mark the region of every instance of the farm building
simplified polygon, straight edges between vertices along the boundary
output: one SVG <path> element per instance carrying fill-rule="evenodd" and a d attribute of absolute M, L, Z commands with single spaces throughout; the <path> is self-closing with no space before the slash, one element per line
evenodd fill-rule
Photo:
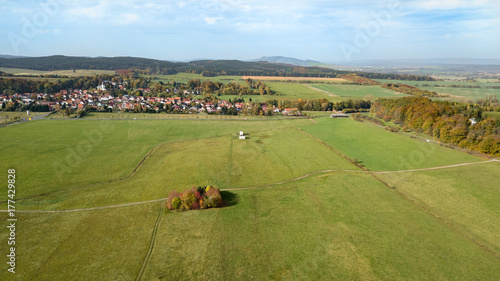
<path fill-rule="evenodd" d="M 330 117 L 333 118 L 348 118 L 350 117 L 346 114 L 331 114 Z"/>
<path fill-rule="evenodd" d="M 246 137 L 243 131 L 240 131 L 239 138 L 241 140 L 247 139 L 246 138 Z"/>

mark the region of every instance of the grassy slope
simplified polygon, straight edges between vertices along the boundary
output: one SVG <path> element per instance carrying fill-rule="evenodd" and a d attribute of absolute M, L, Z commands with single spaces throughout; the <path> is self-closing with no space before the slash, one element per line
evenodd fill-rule
<path fill-rule="evenodd" d="M 23 69 L 9 68 L 0 68 L 0 71 L 7 73 L 18 75 L 56 75 L 77 76 L 92 76 L 96 75 L 105 74 L 111 75 L 115 74 L 115 71 L 105 70 L 90 70 L 80 69 L 73 72 L 73 70 L 69 70 L 47 71 L 43 71 Z"/>
<path fill-rule="evenodd" d="M 498 181 L 500 174 L 500 163 L 490 163 L 465 167 L 459 167 L 445 170 L 398 174 L 384 175 L 383 178 L 402 192 L 418 202 L 431 209 L 435 213 L 456 225 L 459 229 L 467 231 L 476 240 L 500 254 L 500 193 Z"/>
<path fill-rule="evenodd" d="M 173 81 L 181 83 L 186 83 L 192 80 L 211 81 L 224 83 L 225 84 L 233 82 L 239 83 L 248 86 L 248 84 L 243 80 L 241 76 L 224 76 L 208 77 L 204 77 L 200 74 L 184 73 L 179 73 L 174 75 L 143 75 L 141 76 L 156 78 L 152 81 L 158 81 L 169 82 Z"/>
<path fill-rule="evenodd" d="M 326 84 L 312 84 L 313 87 L 321 90 L 329 92 L 334 95 L 344 97 L 362 98 L 369 95 L 376 97 L 388 97 L 403 96 L 400 93 L 390 90 L 382 88 L 378 86 L 364 86 L 348 85 Z"/>
<path fill-rule="evenodd" d="M 174 190 L 181 191 L 194 185 L 216 185 L 222 188 L 244 188 L 291 180 L 319 170 L 357 169 L 356 167 L 340 157 L 332 151 L 294 129 L 285 129 L 274 131 L 262 132 L 250 135 L 252 139 L 241 141 L 232 136 L 167 144 L 158 148 L 136 175 L 127 179 L 110 183 L 102 183 L 91 186 L 77 188 L 54 194 L 21 201 L 18 203 L 25 209 L 66 209 L 91 207 L 150 200 L 167 197 L 170 191 Z"/>
<path fill-rule="evenodd" d="M 308 99 L 312 99 L 325 98 L 332 99 L 332 97 L 327 94 L 317 90 L 311 88 L 306 85 L 297 83 L 272 82 L 269 82 L 265 85 L 269 85 L 272 90 L 275 91 L 276 97 L 281 99 L 285 98 L 290 99 L 298 99 L 300 98 L 304 100 Z"/>
<path fill-rule="evenodd" d="M 161 224 L 154 255 L 144 277 L 149 280 L 167 279 L 184 280 L 251 280 L 443 280 L 496 279 L 500 277 L 500 263 L 493 257 L 431 216 L 421 212 L 419 208 L 404 200 L 397 194 L 368 175 L 332 174 L 320 176 L 270 189 L 237 192 L 239 204 L 225 209 L 183 213 L 168 213 Z"/>
<path fill-rule="evenodd" d="M 150 204 L 138 206 L 132 206 L 125 208 L 76 213 L 50 214 L 17 214 L 18 221 L 16 225 L 16 252 L 17 258 L 16 275 L 11 274 L 4 265 L 0 273 L 0 280 L 133 280 L 139 270 L 147 249 L 153 226 L 158 215 L 159 204 Z M 0 240 L 5 242 L 0 247 L 1 253 L 7 255 L 7 231 L 0 231 Z M 0 212 L 0 220 L 5 222 L 6 214 Z"/>
<path fill-rule="evenodd" d="M 433 143 L 426 143 L 420 140 L 412 139 L 407 136 L 397 134 L 386 131 L 369 123 L 358 122 L 351 119 L 338 119 L 322 118 L 318 120 L 318 124 L 304 128 L 305 131 L 321 139 L 337 149 L 352 159 L 356 158 L 361 161 L 368 169 L 376 171 L 393 171 L 434 167 L 456 164 L 482 161 L 478 158 L 464 153 L 460 153 Z"/>
<path fill-rule="evenodd" d="M 492 83 L 470 82 L 443 81 L 406 81 L 384 80 L 376 80 L 382 83 L 401 83 L 406 84 L 412 86 L 416 86 L 422 89 L 434 91 L 440 94 L 446 95 L 450 95 L 454 96 L 468 100 L 470 99 L 475 100 L 483 98 L 489 95 L 493 95 L 500 96 L 500 89 L 487 89 L 486 86 L 499 86 L 500 83 Z M 434 85 L 454 85 L 478 85 L 482 87 L 478 89 L 459 88 L 445 87 L 434 87 Z M 428 87 L 423 87 L 422 84 L 428 84 Z"/>
<path fill-rule="evenodd" d="M 167 211 L 161 222 L 152 259 L 146 270 L 145 280 L 165 278 L 180 280 L 207 279 L 245 280 L 249 279 L 272 280 L 425 280 L 498 280 L 500 276 L 500 261 L 451 228 L 367 174 L 336 172 L 313 176 L 300 181 L 262 189 L 232 191 L 238 203 L 225 209 L 179 213 Z M 121 169 L 138 162 L 127 152 L 145 146 L 169 142 L 157 150 L 133 178 L 124 181 L 79 189 L 37 200 L 26 201 L 24 208 L 39 209 L 58 207 L 71 208 L 145 199 L 155 199 L 177 186 L 215 182 L 221 186 L 237 188 L 289 179 L 317 169 L 356 169 L 352 165 L 318 142 L 293 129 L 310 123 L 306 120 L 258 122 L 139 121 L 113 121 L 115 128 L 101 145 L 108 148 L 116 146 L 124 155 L 108 155 L 110 150 L 104 150 L 86 159 L 74 176 L 95 180 L 106 177 L 100 172 L 114 166 L 104 160 L 111 156 Z M 134 279 L 144 257 L 158 209 L 157 203 L 147 205 L 78 213 L 50 214 L 19 214 L 20 256 L 31 257 L 23 266 L 19 265 L 19 279 L 36 276 L 41 279 L 62 280 Z M 478 161 L 473 156 L 410 139 L 370 125 L 349 120 L 334 120 L 324 117 L 315 124 L 302 129 L 322 139 L 351 158 L 362 152 L 367 155 L 364 163 L 369 169 L 395 170 L 399 167 L 397 154 L 410 157 L 414 151 L 433 151 L 422 163 L 410 163 L 406 169 Z M 34 126 L 18 125 L 2 129 L 2 155 L 8 155 L 7 164 L 18 160 L 19 193 L 28 186 L 36 186 L 38 179 L 29 172 L 44 168 L 45 161 L 59 150 L 51 145 L 76 146 L 83 130 L 95 128 L 100 121 L 44 121 Z M 498 217 L 494 190 L 477 191 L 474 169 L 455 193 L 456 202 L 466 202 L 473 211 L 468 220 L 482 214 Z M 489 233 L 495 242 L 496 233 L 485 217 L 482 222 L 470 225 L 480 233 Z M 448 181 L 454 174 L 436 171 L 443 179 L 437 178 L 440 187 L 453 188 Z M 241 129 L 250 132 L 250 140 L 240 141 L 228 136 Z M 482 208 L 468 199 L 470 191 L 488 205 Z M 46 191 L 67 186 L 55 183 L 39 189 Z M 438 214 L 453 219 L 451 209 Z M 48 149 L 38 159 L 35 149 Z M 22 165 L 31 159 L 31 169 L 25 170 Z M 0 241 L 6 241 L 7 232 L 0 232 Z M 494 184 L 496 177 L 492 177 L 483 184 Z M 16 151 L 19 157 L 11 157 L 9 151 Z M 447 203 L 456 209 L 464 205 Z M 5 252 L 6 244 L 2 243 L 0 252 Z M 486 171 L 477 178 L 489 177 Z M 38 178 L 52 177 L 41 173 Z M 0 213 L 0 220 L 5 220 L 5 214 Z M 442 202 L 436 201 L 436 211 Z"/>
<path fill-rule="evenodd" d="M 500 112 L 487 112 L 483 114 L 487 117 L 491 117 L 494 118 L 498 120 L 500 120 Z"/>
<path fill-rule="evenodd" d="M 18 196 L 23 197 L 54 191 L 74 188 L 104 181 L 120 178 L 129 174 L 146 154 L 156 145 L 170 142 L 212 137 L 233 135 L 241 130 L 251 132 L 259 131 L 263 128 L 279 128 L 311 124 L 308 120 L 241 121 L 224 122 L 220 121 L 200 121 L 192 120 L 182 121 L 154 120 L 133 120 L 113 121 L 108 129 L 101 131 L 100 127 L 105 125 L 108 121 L 88 120 L 43 120 L 0 128 L 0 155 L 3 155 L 0 164 L 0 169 L 5 170 L 13 168 L 17 170 L 18 181 L 24 188 L 20 190 Z M 102 141 L 93 143 L 85 136 L 89 134 L 97 134 L 91 140 L 99 140 L 99 132 L 102 132 Z M 5 200 L 7 194 L 0 194 L 0 201 Z"/>

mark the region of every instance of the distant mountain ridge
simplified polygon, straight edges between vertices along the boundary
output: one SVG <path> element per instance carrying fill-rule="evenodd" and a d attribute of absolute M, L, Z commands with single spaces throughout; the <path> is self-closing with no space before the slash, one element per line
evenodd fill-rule
<path fill-rule="evenodd" d="M 320 63 L 316 66 L 298 67 L 297 64 L 302 63 L 314 64 L 318 62 L 310 61 L 304 61 L 288 58 L 279 58 L 274 60 L 282 63 L 276 63 L 264 61 L 253 62 L 234 60 L 205 60 L 193 61 L 186 63 L 134 57 L 74 57 L 57 55 L 59 56 L 11 58 L 0 58 L 0 67 L 47 71 L 82 69 L 108 70 L 129 69 L 141 70 L 142 73 L 147 73 L 153 75 L 163 75 L 176 74 L 180 72 L 184 72 L 200 74 L 205 77 L 210 77 L 223 75 L 242 76 L 268 76 L 291 77 L 315 77 L 332 78 L 341 77 L 348 74 L 353 74 L 372 79 L 387 79 L 427 81 L 432 80 L 429 76 L 424 76 L 389 74 L 384 74 L 369 72 L 342 70 L 324 67 L 325 65 Z"/>
<path fill-rule="evenodd" d="M 0 58 L 10 59 L 19 58 L 26 58 L 26 56 L 20 56 L 6 55 L 0 54 Z"/>
<path fill-rule="evenodd" d="M 250 60 L 250 62 L 265 62 L 281 64 L 286 64 L 290 65 L 307 67 L 314 66 L 317 64 L 321 64 L 320 62 L 311 60 L 303 60 L 289 57 L 277 56 L 273 56 L 269 57 L 263 57 L 258 59 Z"/>
<path fill-rule="evenodd" d="M 0 67 L 26 69 L 46 71 L 77 69 L 94 69 L 105 70 L 128 69 L 137 69 L 146 70 L 151 74 L 175 74 L 181 72 L 188 72 L 201 74 L 205 76 L 228 75 L 257 76 L 282 76 L 323 77 L 333 77 L 348 74 L 347 72 L 318 67 L 308 67 L 304 70 L 297 70 L 293 65 L 285 64 L 279 64 L 267 62 L 248 62 L 236 60 L 200 60 L 188 62 L 174 62 L 152 59 L 133 57 L 77 57 L 57 55 L 56 56 L 36 57 L 8 58 L 0 58 Z"/>
<path fill-rule="evenodd" d="M 470 58 L 433 58 L 429 59 L 392 59 L 364 60 L 354 61 L 349 64 L 355 66 L 383 66 L 387 67 L 402 66 L 427 66 L 450 65 L 500 65 L 500 59 L 492 59 Z"/>

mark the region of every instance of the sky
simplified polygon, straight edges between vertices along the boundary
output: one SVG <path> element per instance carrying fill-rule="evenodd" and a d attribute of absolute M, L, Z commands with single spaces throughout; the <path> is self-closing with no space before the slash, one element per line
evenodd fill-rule
<path fill-rule="evenodd" d="M 342 64 L 357 60 L 386 59 L 471 58 L 500 59 L 500 0 L 389 0 L 379 1 L 357 0 L 307 0 L 251 0 L 169 0 L 165 1 L 147 0 L 123 0 L 119 1 L 101 0 L 22 0 L 0 0 L 0 54 L 24 56 L 40 56 L 59 55 L 96 57 L 133 56 L 175 61 L 198 59 L 229 59 L 248 60 L 268 56 L 283 56 Z"/>

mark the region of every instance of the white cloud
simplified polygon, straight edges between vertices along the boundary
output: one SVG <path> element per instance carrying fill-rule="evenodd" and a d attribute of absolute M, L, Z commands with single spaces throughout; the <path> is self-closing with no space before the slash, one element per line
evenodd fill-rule
<path fill-rule="evenodd" d="M 122 24 L 128 24 L 135 23 L 139 18 L 138 14 L 126 13 L 121 16 L 121 17 L 123 21 Z"/>
<path fill-rule="evenodd" d="M 489 5 L 493 5 L 495 1 L 487 0 L 438 0 L 440 1 L 434 0 L 426 0 L 424 1 L 415 1 L 412 6 L 418 9 L 431 10 L 448 10 L 474 8 L 488 7 Z"/>
<path fill-rule="evenodd" d="M 223 19 L 222 17 L 205 17 L 204 19 L 207 24 L 212 25 Z"/>

